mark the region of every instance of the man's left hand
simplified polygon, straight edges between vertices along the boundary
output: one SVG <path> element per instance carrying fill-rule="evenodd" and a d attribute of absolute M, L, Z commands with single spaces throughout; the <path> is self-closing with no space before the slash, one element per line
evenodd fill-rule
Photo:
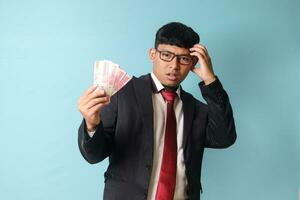
<path fill-rule="evenodd" d="M 215 75 L 213 71 L 212 64 L 210 57 L 206 48 L 206 47 L 200 44 L 196 44 L 191 48 L 190 49 L 191 53 L 189 54 L 192 56 L 196 56 L 198 59 L 199 64 L 200 62 L 200 66 L 194 66 L 190 69 L 200 77 L 200 79 L 204 81 L 205 85 L 207 85 L 211 83 L 216 80 L 216 79 Z"/>

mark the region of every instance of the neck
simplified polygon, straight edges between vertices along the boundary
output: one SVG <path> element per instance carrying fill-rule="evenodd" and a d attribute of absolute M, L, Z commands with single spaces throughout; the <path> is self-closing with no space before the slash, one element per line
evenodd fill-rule
<path fill-rule="evenodd" d="M 179 86 L 171 86 L 163 85 L 166 90 L 176 92 L 176 90 L 177 90 Z"/>

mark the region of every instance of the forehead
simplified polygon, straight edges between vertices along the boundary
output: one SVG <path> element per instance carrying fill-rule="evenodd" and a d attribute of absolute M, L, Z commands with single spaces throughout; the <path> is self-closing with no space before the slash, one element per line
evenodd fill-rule
<path fill-rule="evenodd" d="M 159 44 L 157 48 L 158 50 L 163 51 L 167 51 L 177 54 L 188 54 L 190 53 L 189 49 L 180 47 L 174 45 L 164 44 Z"/>

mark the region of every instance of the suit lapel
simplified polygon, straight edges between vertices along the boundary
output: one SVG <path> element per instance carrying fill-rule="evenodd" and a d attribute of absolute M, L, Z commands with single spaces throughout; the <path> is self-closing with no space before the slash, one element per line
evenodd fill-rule
<path fill-rule="evenodd" d="M 141 133 L 145 132 L 145 141 L 149 141 L 146 143 L 148 147 L 144 147 L 147 149 L 151 149 L 151 157 L 147 158 L 148 159 L 152 162 L 153 157 L 154 136 L 153 131 L 154 130 L 153 125 L 153 115 L 152 94 L 152 86 L 150 74 L 141 77 L 137 79 L 137 77 L 135 80 L 133 85 L 134 85 L 135 92 L 137 100 L 137 105 L 139 109 L 140 115 L 142 117 L 143 125 L 143 131 Z"/>
<path fill-rule="evenodd" d="M 181 89 L 181 96 L 183 107 L 184 122 L 183 131 L 183 147 L 186 158 L 188 158 L 188 156 L 186 154 L 186 147 L 192 124 L 194 113 L 195 112 L 194 107 L 195 109 L 194 101 L 191 95 L 187 94 L 184 90 Z"/>

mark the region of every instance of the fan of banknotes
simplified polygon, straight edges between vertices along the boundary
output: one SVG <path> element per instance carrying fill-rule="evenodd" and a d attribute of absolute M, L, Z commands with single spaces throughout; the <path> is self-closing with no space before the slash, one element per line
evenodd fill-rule
<path fill-rule="evenodd" d="M 105 90 L 106 94 L 110 96 L 114 95 L 117 92 L 123 87 L 131 80 L 132 76 L 128 75 L 123 69 L 121 69 L 119 65 L 107 60 L 102 60 L 100 61 L 96 61 L 94 65 L 94 85 L 96 85 L 100 88 Z"/>

